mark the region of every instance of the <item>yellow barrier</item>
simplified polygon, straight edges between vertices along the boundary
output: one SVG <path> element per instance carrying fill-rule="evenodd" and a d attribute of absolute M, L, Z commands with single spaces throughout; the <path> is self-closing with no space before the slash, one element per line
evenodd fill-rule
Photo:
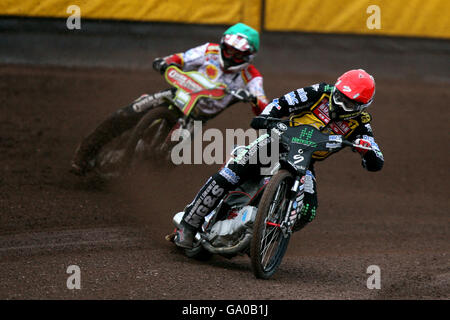
<path fill-rule="evenodd" d="M 156 0 L 72 0 L 0 0 L 0 15 L 30 16 L 37 17 L 68 17 L 67 8 L 72 5 L 77 5 L 81 11 L 81 18 L 131 20 L 182 23 L 215 24 L 230 25 L 241 22 L 260 30 L 261 16 L 261 0 L 172 0 L 168 1 Z"/>
<path fill-rule="evenodd" d="M 270 31 L 290 31 L 384 35 L 432 37 L 450 38 L 450 0 L 258 0 L 97 0 L 0 0 L 0 15 L 43 17 L 68 17 L 71 13 L 66 10 L 71 5 L 80 6 L 81 18 L 131 20 L 165 22 L 231 25 L 238 22 L 243 22 L 261 31 L 261 13 L 264 11 L 264 29 Z M 265 3 L 264 10 L 261 3 Z"/>
<path fill-rule="evenodd" d="M 337 33 L 351 33 L 377 35 L 414 36 L 425 37 L 437 37 L 450 38 L 450 0 L 444 0 L 321 0 L 266 0 L 265 15 L 265 30 L 276 31 L 291 31 Z"/>

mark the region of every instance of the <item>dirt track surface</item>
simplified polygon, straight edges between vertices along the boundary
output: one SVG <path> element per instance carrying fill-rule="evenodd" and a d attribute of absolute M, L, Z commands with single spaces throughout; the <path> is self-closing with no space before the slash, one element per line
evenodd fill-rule
<path fill-rule="evenodd" d="M 218 256 L 207 262 L 198 262 L 183 256 L 164 236 L 173 229 L 171 222 L 172 215 L 190 202 L 200 186 L 219 167 L 202 165 L 181 166 L 169 172 L 149 168 L 112 185 L 97 185 L 70 175 L 67 171 L 71 157 L 79 140 L 111 112 L 145 92 L 154 92 L 166 86 L 159 75 L 147 71 L 99 68 L 74 68 L 10 65 L 0 65 L 0 72 L 0 214 L 0 299 L 450 299 L 449 203 L 448 140 L 448 78 L 433 79 L 433 70 L 422 78 L 395 76 L 377 66 L 377 97 L 372 109 L 374 132 L 387 160 L 384 169 L 377 174 L 364 171 L 356 154 L 344 151 L 317 166 L 319 208 L 316 220 L 293 237 L 279 271 L 268 281 L 256 280 L 251 272 L 249 257 L 243 256 L 229 260 Z M 336 73 L 265 72 L 265 84 L 268 97 L 275 97 L 295 88 L 323 81 L 333 81 Z M 237 105 L 209 123 L 206 128 L 247 128 L 252 114 L 246 105 Z M 381 290 L 370 290 L 366 287 L 367 269 L 372 264 L 381 268 Z M 77 264 L 81 269 L 81 290 L 68 290 L 66 268 Z"/>

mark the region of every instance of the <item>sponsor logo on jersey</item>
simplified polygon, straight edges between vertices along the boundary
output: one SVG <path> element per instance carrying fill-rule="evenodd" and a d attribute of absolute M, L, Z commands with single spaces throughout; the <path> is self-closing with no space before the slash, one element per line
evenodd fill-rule
<path fill-rule="evenodd" d="M 331 120 L 329 116 L 329 110 L 328 108 L 329 102 L 328 98 L 324 97 L 317 107 L 313 110 L 314 115 L 316 115 L 323 123 L 328 124 L 330 121 Z"/>
<path fill-rule="evenodd" d="M 279 100 L 277 97 L 276 99 L 273 99 L 272 103 L 271 101 L 271 105 L 275 107 L 276 109 L 281 110 L 281 106 L 279 104 Z"/>
<path fill-rule="evenodd" d="M 292 91 L 284 95 L 284 97 L 289 105 L 297 105 L 299 102 L 296 96 L 294 91 Z"/>
<path fill-rule="evenodd" d="M 334 86 L 332 85 L 328 85 L 328 84 L 324 86 L 324 91 L 327 92 L 332 92 L 334 88 Z"/>
<path fill-rule="evenodd" d="M 363 112 L 362 114 L 361 112 L 361 122 L 364 124 L 369 123 L 371 121 L 371 117 L 367 112 Z"/>
<path fill-rule="evenodd" d="M 300 98 L 300 99 L 302 102 L 306 102 L 308 100 L 307 96 L 307 92 L 302 88 L 297 90 L 297 93 Z"/>
<path fill-rule="evenodd" d="M 351 128 L 348 125 L 346 121 L 336 121 L 338 122 L 331 123 L 330 126 L 334 133 L 342 135 L 346 136 L 345 135 L 350 132 Z"/>
<path fill-rule="evenodd" d="M 218 70 L 217 67 L 212 64 L 208 64 L 210 65 L 207 65 L 205 70 L 208 77 L 213 80 L 214 79 L 216 78 L 218 74 Z"/>

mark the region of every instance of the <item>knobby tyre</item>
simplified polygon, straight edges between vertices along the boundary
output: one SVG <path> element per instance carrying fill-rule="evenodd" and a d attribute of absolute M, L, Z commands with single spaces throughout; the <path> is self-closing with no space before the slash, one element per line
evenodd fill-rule
<path fill-rule="evenodd" d="M 170 110 L 164 106 L 159 106 L 147 112 L 147 114 L 138 122 L 131 134 L 127 144 L 125 154 L 123 160 L 123 167 L 128 168 L 131 164 L 133 160 L 137 146 L 140 141 L 145 141 L 150 153 L 155 157 L 159 156 L 158 151 L 162 144 L 164 142 L 171 130 L 178 121 L 178 117 Z"/>
<path fill-rule="evenodd" d="M 264 279 L 268 279 L 275 273 L 279 266 L 286 251 L 291 236 L 285 237 L 282 232 L 280 226 L 285 216 L 289 201 L 288 196 L 289 191 L 293 183 L 293 176 L 286 170 L 280 170 L 277 174 L 272 177 L 265 190 L 262 196 L 253 228 L 253 235 L 251 243 L 250 252 L 252 271 L 257 278 Z"/>

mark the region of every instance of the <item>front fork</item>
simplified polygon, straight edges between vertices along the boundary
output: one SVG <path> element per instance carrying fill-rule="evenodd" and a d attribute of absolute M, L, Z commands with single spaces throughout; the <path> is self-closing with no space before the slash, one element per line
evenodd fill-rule
<path fill-rule="evenodd" d="M 165 120 L 162 120 L 159 124 L 155 135 L 152 140 L 151 149 L 156 151 L 160 156 L 165 156 L 168 154 L 169 158 L 172 147 L 179 142 L 172 141 L 172 134 L 178 129 L 187 130 L 191 136 L 193 132 L 193 121 L 189 118 L 179 118 L 177 123 L 172 127 L 167 135 L 163 138 L 164 132 Z M 162 143 L 158 145 L 158 141 L 162 141 L 160 140 L 164 139 Z M 182 135 L 182 140 L 186 139 Z"/>
<path fill-rule="evenodd" d="M 297 175 L 293 185 L 289 191 L 288 196 L 289 201 L 287 209 L 285 212 L 285 216 L 283 221 L 280 226 L 280 227 L 285 238 L 286 238 L 292 234 L 294 226 L 300 213 L 303 202 L 303 192 L 304 192 L 303 188 L 299 188 L 302 183 L 301 181 L 302 177 Z"/>

